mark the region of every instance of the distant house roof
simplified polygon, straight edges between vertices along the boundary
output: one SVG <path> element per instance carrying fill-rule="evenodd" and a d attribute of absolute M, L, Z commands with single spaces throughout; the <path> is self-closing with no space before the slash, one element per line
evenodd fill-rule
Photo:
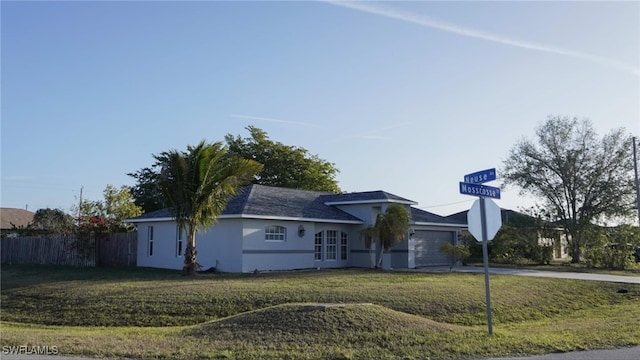
<path fill-rule="evenodd" d="M 508 224 L 514 221 L 521 223 L 523 222 L 527 223 L 535 220 L 535 218 L 526 214 L 517 211 L 506 209 L 501 209 L 501 216 L 503 224 Z M 468 210 L 463 211 L 446 216 L 446 219 L 460 223 L 467 224 L 467 216 Z"/>
<path fill-rule="evenodd" d="M 412 221 L 417 224 L 422 223 L 436 224 L 451 225 L 466 226 L 466 216 L 464 222 L 457 221 L 456 219 L 452 219 L 428 212 L 417 208 L 411 207 L 411 213 Z"/>
<path fill-rule="evenodd" d="M 10 208 L 0 208 L 0 229 L 4 230 L 8 230 L 13 228 L 12 224 L 18 227 L 24 227 L 31 223 L 34 217 L 34 213 L 30 211 L 22 209 Z"/>
<path fill-rule="evenodd" d="M 371 191 L 367 192 L 338 194 L 323 192 L 283 188 L 253 184 L 244 188 L 242 192 L 230 200 L 219 218 L 251 218 L 300 220 L 360 224 L 364 221 L 340 209 L 334 205 L 385 203 L 398 203 L 410 205 L 416 204 L 416 202 L 382 191 Z M 462 223 L 419 209 L 411 207 L 412 224 L 422 224 L 466 225 L 466 217 Z M 173 217 L 169 209 L 162 209 L 127 220 L 127 222 L 164 221 L 172 221 Z"/>

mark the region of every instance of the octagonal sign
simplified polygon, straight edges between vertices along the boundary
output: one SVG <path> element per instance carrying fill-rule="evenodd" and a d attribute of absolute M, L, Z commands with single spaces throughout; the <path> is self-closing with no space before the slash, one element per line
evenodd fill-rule
<path fill-rule="evenodd" d="M 487 241 L 491 241 L 499 230 L 502 224 L 501 215 L 501 211 L 498 205 L 492 199 L 484 199 L 485 203 L 485 216 L 487 235 Z M 474 236 L 477 241 L 483 242 L 482 235 L 481 202 L 479 199 L 474 202 L 467 215 L 468 227 L 470 233 Z"/>

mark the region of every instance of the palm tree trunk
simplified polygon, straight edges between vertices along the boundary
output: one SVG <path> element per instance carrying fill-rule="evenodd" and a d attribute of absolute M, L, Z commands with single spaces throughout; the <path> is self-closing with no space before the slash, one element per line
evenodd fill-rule
<path fill-rule="evenodd" d="M 195 245 L 195 230 L 192 226 L 189 231 L 189 234 L 185 251 L 185 257 L 183 271 L 183 275 L 188 276 L 192 276 L 196 275 L 199 268 L 197 261 L 197 251 Z"/>

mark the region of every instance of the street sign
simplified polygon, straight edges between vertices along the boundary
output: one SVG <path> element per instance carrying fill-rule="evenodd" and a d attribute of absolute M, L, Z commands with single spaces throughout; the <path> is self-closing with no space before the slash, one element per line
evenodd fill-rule
<path fill-rule="evenodd" d="M 491 198 L 500 199 L 500 189 L 495 187 L 488 186 L 480 184 L 496 179 L 496 172 L 494 168 L 468 174 L 464 176 L 464 182 L 459 182 L 459 189 L 461 194 L 470 195 L 479 197 L 472 206 L 467 215 L 468 228 L 470 233 L 482 244 L 485 284 L 486 304 L 488 329 L 489 335 L 493 335 L 492 317 L 489 278 L 488 253 L 488 241 L 492 240 L 495 235 L 501 226 L 501 212 L 499 207 L 491 200 L 485 198 Z"/>
<path fill-rule="evenodd" d="M 472 183 L 464 182 L 460 182 L 459 185 L 460 193 L 462 194 L 489 198 L 500 199 L 500 188 L 483 185 Z"/>
<path fill-rule="evenodd" d="M 498 205 L 493 201 L 489 199 L 485 199 L 485 210 L 486 232 L 486 241 L 491 241 L 499 230 L 502 224 L 501 211 Z M 476 200 L 470 209 L 467 214 L 468 229 L 471 234 L 475 237 L 477 241 L 482 242 L 483 238 L 482 231 L 482 225 L 481 202 L 480 200 Z"/>
<path fill-rule="evenodd" d="M 491 181 L 496 180 L 496 168 L 492 168 L 468 174 L 464 176 L 464 182 L 476 184 L 480 184 Z"/>

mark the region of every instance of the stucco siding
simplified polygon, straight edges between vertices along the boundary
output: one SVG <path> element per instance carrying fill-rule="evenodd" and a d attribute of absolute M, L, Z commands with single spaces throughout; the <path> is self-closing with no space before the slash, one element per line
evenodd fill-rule
<path fill-rule="evenodd" d="M 217 223 L 206 232 L 196 235 L 196 248 L 198 251 L 198 262 L 204 271 L 213 267 L 220 271 L 227 272 L 242 272 L 242 219 L 220 219 Z"/>
<path fill-rule="evenodd" d="M 173 269 L 182 269 L 184 257 L 177 255 L 177 234 L 175 222 L 146 222 L 137 224 L 138 239 L 137 266 Z M 150 240 L 150 234 L 151 228 L 153 233 L 152 240 Z M 150 247 L 154 248 L 150 255 Z"/>
<path fill-rule="evenodd" d="M 243 245 L 242 252 L 242 272 L 273 270 L 300 269 L 313 267 L 313 250 L 314 224 L 309 222 L 282 220 L 283 221 L 272 220 L 244 219 L 242 223 L 243 227 L 242 232 Z M 280 226 L 286 229 L 286 240 L 269 240 L 265 238 L 266 228 L 271 225 Z M 304 234 L 301 238 L 297 231 L 302 224 L 304 230 Z"/>
<path fill-rule="evenodd" d="M 382 208 L 382 204 L 349 204 L 347 205 L 337 205 L 336 207 L 343 211 L 348 213 L 362 220 L 366 224 L 374 224 L 377 214 Z M 376 211 L 374 209 L 377 207 Z"/>

